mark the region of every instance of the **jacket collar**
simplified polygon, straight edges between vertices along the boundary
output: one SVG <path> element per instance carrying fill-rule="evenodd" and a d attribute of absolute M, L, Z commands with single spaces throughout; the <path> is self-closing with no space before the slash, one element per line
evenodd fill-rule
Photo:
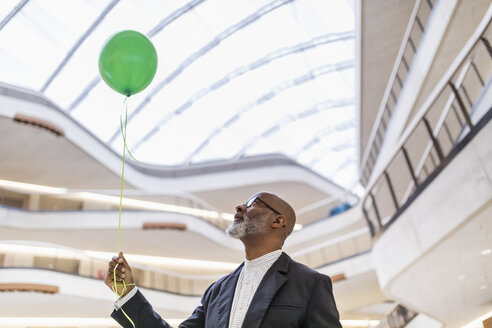
<path fill-rule="evenodd" d="M 231 309 L 237 282 L 242 268 L 245 264 L 243 262 L 238 268 L 227 276 L 221 285 L 218 298 L 218 310 L 217 323 L 216 327 L 225 328 L 229 327 L 229 322 Z"/>

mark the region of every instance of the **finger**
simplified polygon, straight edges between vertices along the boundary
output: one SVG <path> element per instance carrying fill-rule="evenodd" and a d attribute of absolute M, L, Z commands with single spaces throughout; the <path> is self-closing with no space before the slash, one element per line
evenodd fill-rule
<path fill-rule="evenodd" d="M 123 259 L 122 259 L 120 255 L 120 257 L 116 256 L 113 256 L 112 259 L 114 261 L 117 263 L 123 263 Z M 121 252 L 120 253 L 121 255 Z"/>
<path fill-rule="evenodd" d="M 119 256 L 121 260 L 122 258 L 122 262 L 125 267 L 126 267 L 130 272 L 131 268 L 125 258 L 122 251 L 121 253 L 120 251 Z"/>
<path fill-rule="evenodd" d="M 123 260 L 117 256 L 113 256 L 110 262 L 108 263 L 113 266 L 114 266 L 118 264 L 122 264 L 123 262 Z"/>
<path fill-rule="evenodd" d="M 108 268 L 108 270 L 112 271 L 115 270 L 118 272 L 125 272 L 129 270 L 123 265 L 125 264 L 117 263 L 110 262 Z"/>
<path fill-rule="evenodd" d="M 124 278 L 122 278 L 118 276 L 117 275 L 116 280 L 114 280 L 114 276 L 113 278 L 112 274 L 109 274 L 105 281 L 106 284 L 114 285 L 115 281 L 117 281 L 115 282 L 119 283 L 123 282 Z"/>
<path fill-rule="evenodd" d="M 116 282 L 121 283 L 126 279 L 119 277 L 117 277 L 116 280 Z"/>
<path fill-rule="evenodd" d="M 123 259 L 122 268 L 124 268 L 126 269 L 122 271 L 122 273 L 126 273 L 128 277 L 132 275 L 132 269 L 126 260 L 125 257 L 121 251 L 120 253 L 122 261 Z"/>
<path fill-rule="evenodd" d="M 110 261 L 108 264 L 108 268 L 110 269 L 114 269 L 116 265 L 120 264 L 113 261 Z"/>
<path fill-rule="evenodd" d="M 117 276 L 115 277 L 124 278 L 126 276 L 125 271 L 127 270 L 123 270 L 124 268 L 121 269 L 121 271 L 118 267 L 116 270 L 113 268 L 109 268 L 107 272 L 107 275 L 109 275 L 114 278 L 115 274 Z"/>
<path fill-rule="evenodd" d="M 124 279 L 127 275 L 127 271 L 125 267 L 121 266 L 122 267 L 109 267 L 107 273 L 107 275 L 109 275 L 113 277 L 113 280 L 116 275 L 118 281 L 118 279 Z"/>
<path fill-rule="evenodd" d="M 118 272 L 117 271 L 116 276 L 118 280 L 123 279 L 126 277 L 126 274 Z"/>

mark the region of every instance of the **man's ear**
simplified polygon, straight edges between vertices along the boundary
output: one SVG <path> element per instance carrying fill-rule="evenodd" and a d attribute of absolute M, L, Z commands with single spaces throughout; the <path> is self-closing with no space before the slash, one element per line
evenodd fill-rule
<path fill-rule="evenodd" d="M 283 215 L 277 215 L 275 219 L 272 224 L 273 227 L 285 227 L 287 222 L 286 217 Z"/>

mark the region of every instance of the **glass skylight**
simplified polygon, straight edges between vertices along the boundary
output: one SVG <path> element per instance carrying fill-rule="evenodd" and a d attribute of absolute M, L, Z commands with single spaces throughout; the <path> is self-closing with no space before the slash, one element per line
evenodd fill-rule
<path fill-rule="evenodd" d="M 186 165 L 209 161 L 272 153 L 284 154 L 347 188 L 357 180 L 357 156 L 354 83 L 355 77 L 354 15 L 352 0 L 194 0 L 188 1 L 166 0 L 41 0 L 19 1 L 4 0 L 0 9 L 0 81 L 41 92 L 120 154 L 122 147 L 119 118 L 123 111 L 124 97 L 110 89 L 99 77 L 97 62 L 102 45 L 112 35 L 122 30 L 133 29 L 147 34 L 156 47 L 159 60 L 157 74 L 146 90 L 129 98 L 127 103 L 129 116 L 127 139 L 130 150 L 139 161 L 163 165 Z"/>

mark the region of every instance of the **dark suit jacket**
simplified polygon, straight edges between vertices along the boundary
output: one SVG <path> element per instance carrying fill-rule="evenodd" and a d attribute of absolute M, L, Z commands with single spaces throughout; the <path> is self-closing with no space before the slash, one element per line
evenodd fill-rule
<path fill-rule="evenodd" d="M 294 261 L 287 254 L 283 253 L 269 269 L 262 280 L 252 300 L 244 320 L 242 327 L 247 328 L 286 328 L 290 327 L 317 328 L 342 328 L 332 291 L 332 284 L 330 278 Z M 204 293 L 201 303 L 189 318 L 179 325 L 180 328 L 227 328 L 229 324 L 230 313 L 236 286 L 242 265 L 233 272 L 214 283 Z M 139 291 L 130 300 L 123 305 L 123 309 L 135 324 L 136 328 L 170 328 L 172 327 L 153 311 L 152 307 Z M 134 328 L 122 312 L 118 310 L 113 312 L 111 316 L 122 326 L 126 328 Z"/>

